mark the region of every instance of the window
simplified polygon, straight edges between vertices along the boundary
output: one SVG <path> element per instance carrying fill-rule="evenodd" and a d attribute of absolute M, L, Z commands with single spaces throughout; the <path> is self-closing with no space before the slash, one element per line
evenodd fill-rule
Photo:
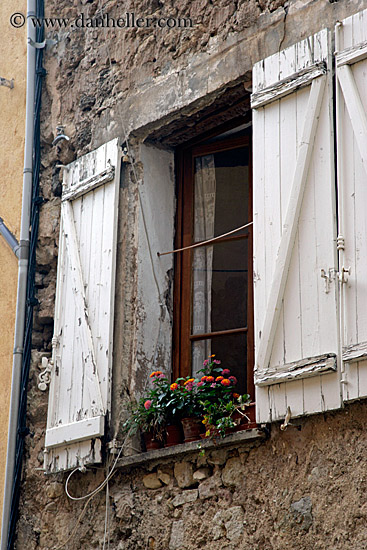
<path fill-rule="evenodd" d="M 205 241 L 227 233 L 252 221 L 252 193 L 250 128 L 245 125 L 183 148 L 178 153 L 178 192 L 177 243 L 179 248 L 203 242 L 203 245 L 177 254 L 175 270 L 174 361 L 175 376 L 196 375 L 201 368 L 204 359 L 213 353 L 238 378 L 240 392 L 247 392 L 254 398 L 253 373 L 253 355 L 252 230 L 251 226 L 207 244 Z"/>

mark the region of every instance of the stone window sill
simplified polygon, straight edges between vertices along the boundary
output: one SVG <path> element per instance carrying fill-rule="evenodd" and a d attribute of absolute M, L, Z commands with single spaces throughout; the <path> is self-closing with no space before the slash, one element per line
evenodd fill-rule
<path fill-rule="evenodd" d="M 187 454 L 198 452 L 202 450 L 211 450 L 231 446 L 236 446 L 243 443 L 265 439 L 267 435 L 265 430 L 259 429 L 252 429 L 228 435 L 221 439 L 206 439 L 159 449 L 124 457 L 119 460 L 117 464 L 117 468 L 125 468 L 137 466 L 158 460 L 180 457 Z"/>

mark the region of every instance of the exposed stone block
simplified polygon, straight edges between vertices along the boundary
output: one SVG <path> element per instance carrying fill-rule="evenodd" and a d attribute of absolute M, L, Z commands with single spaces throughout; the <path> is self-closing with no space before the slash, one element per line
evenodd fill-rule
<path fill-rule="evenodd" d="M 230 541 L 238 543 L 243 535 L 244 529 L 244 513 L 241 506 L 235 506 L 226 510 L 217 512 L 214 517 L 213 522 L 213 537 L 215 541 L 225 536 Z"/>
<path fill-rule="evenodd" d="M 146 488 L 152 489 L 156 489 L 162 487 L 162 483 L 158 477 L 157 473 L 151 473 L 143 477 L 143 483 Z"/>
<path fill-rule="evenodd" d="M 196 489 L 187 491 L 184 492 L 179 494 L 173 499 L 172 504 L 175 508 L 176 507 L 183 505 L 183 504 L 193 502 L 197 500 L 198 496 L 198 491 L 199 490 Z"/>
<path fill-rule="evenodd" d="M 179 550 L 183 549 L 184 537 L 184 522 L 183 520 L 179 520 L 172 523 L 171 535 L 169 543 L 169 550 Z"/>
<path fill-rule="evenodd" d="M 160 470 L 158 470 L 157 476 L 158 474 L 158 479 L 165 485 L 169 485 L 169 484 L 171 481 L 171 476 L 167 473 Z"/>
<path fill-rule="evenodd" d="M 207 499 L 216 496 L 218 489 L 222 484 L 220 474 L 220 472 L 216 472 L 214 475 L 200 483 L 199 488 L 199 495 L 200 499 Z"/>
<path fill-rule="evenodd" d="M 193 475 L 194 480 L 201 481 L 209 477 L 210 474 L 210 470 L 207 468 L 199 468 L 201 469 L 196 470 Z"/>
<path fill-rule="evenodd" d="M 240 459 L 236 457 L 229 459 L 226 464 L 223 470 L 222 475 L 222 481 L 225 486 L 235 486 L 238 482 L 243 473 L 242 469 L 242 465 Z"/>
<path fill-rule="evenodd" d="M 193 469 L 191 464 L 187 462 L 181 462 L 175 464 L 174 469 L 174 474 L 178 484 L 180 488 L 187 488 L 192 486 L 197 483 L 193 477 Z"/>
<path fill-rule="evenodd" d="M 309 530 L 311 526 L 313 521 L 312 510 L 312 502 L 310 496 L 306 496 L 297 501 L 292 503 L 290 507 L 292 512 L 293 518 L 298 525 L 299 523 L 301 529 L 305 531 Z"/>

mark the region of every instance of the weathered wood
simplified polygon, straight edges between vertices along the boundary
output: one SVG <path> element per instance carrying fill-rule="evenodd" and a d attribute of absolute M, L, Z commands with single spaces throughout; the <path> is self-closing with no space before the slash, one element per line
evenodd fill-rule
<path fill-rule="evenodd" d="M 54 364 L 51 381 L 46 438 L 45 468 L 49 471 L 58 471 L 101 460 L 101 443 L 99 438 L 103 435 L 106 411 L 110 408 L 114 295 L 119 166 L 120 158 L 117 138 L 72 163 L 64 172 L 62 211 L 60 229 L 57 287 L 56 294 L 53 357 Z"/>
<path fill-rule="evenodd" d="M 317 127 L 325 83 L 324 77 L 315 80 L 312 84 L 300 147 L 298 153 L 297 161 L 293 179 L 292 189 L 280 243 L 278 250 L 273 278 L 270 290 L 266 313 L 255 368 L 256 372 L 260 372 L 268 367 L 275 333 L 280 311 L 281 302 L 283 298 L 297 227 L 310 160 L 312 152 L 312 147 Z"/>
<path fill-rule="evenodd" d="M 71 423 L 59 426 L 47 430 L 45 440 L 45 446 L 49 448 L 66 444 L 72 443 L 76 441 L 82 441 L 104 435 L 104 427 L 105 419 L 103 415 L 102 415 Z"/>
<path fill-rule="evenodd" d="M 367 116 L 356 85 L 351 68 L 347 65 L 344 65 L 337 70 L 337 75 L 344 96 L 345 102 L 351 121 L 356 141 L 367 176 Z"/>
<path fill-rule="evenodd" d="M 358 62 L 363 60 L 367 58 L 367 41 L 356 46 L 352 46 L 336 54 L 336 64 L 337 68 L 347 64 L 350 65 Z"/>
<path fill-rule="evenodd" d="M 333 89 L 331 73 L 329 69 L 324 76 L 317 77 L 314 82 L 325 78 L 325 89 L 319 110 L 319 118 L 314 136 L 310 142 L 309 165 L 305 170 L 304 191 L 293 241 L 285 268 L 278 269 L 276 255 L 285 231 L 290 231 L 286 217 L 293 200 L 292 189 L 300 149 L 305 148 L 304 129 L 306 120 L 309 115 L 308 106 L 312 84 L 295 89 L 290 93 L 253 111 L 254 175 L 254 255 L 256 380 L 267 375 L 266 367 L 276 371 L 300 358 L 317 357 L 328 352 L 337 352 L 337 285 L 332 284 L 329 293 L 325 293 L 325 286 L 320 276 L 321 269 L 335 269 L 337 264 L 335 250 L 336 229 L 333 142 Z M 263 422 L 284 419 L 288 405 L 297 416 L 332 409 L 341 404 L 339 374 L 332 370 L 327 373 L 276 382 L 269 385 L 256 386 L 257 420 Z M 331 69 L 330 34 L 325 30 L 256 64 L 253 75 L 254 93 L 260 92 L 288 79 L 298 73 L 319 63 Z M 270 324 L 271 330 L 264 333 L 265 319 L 270 310 L 275 312 Z M 274 280 L 279 285 L 276 290 L 285 285 L 277 300 L 274 293 Z M 264 347 L 269 361 L 259 361 L 259 354 L 264 352 Z M 281 275 L 287 279 L 280 284 Z"/>
<path fill-rule="evenodd" d="M 271 102 L 286 96 L 303 87 L 310 85 L 313 80 L 318 77 L 326 74 L 326 67 L 325 63 L 321 62 L 305 69 L 304 69 L 269 87 L 254 93 L 251 96 L 251 105 L 252 109 L 257 109 Z"/>
<path fill-rule="evenodd" d="M 105 414 L 101 393 L 95 356 L 95 347 L 91 327 L 89 320 L 89 313 L 85 295 L 83 277 L 78 248 L 78 243 L 75 228 L 74 218 L 72 206 L 69 201 L 62 204 L 63 217 L 65 230 L 66 248 L 69 257 L 70 273 L 73 283 L 74 306 L 78 317 L 79 334 L 82 341 L 82 349 L 84 352 L 84 361 L 86 368 L 90 370 L 90 377 L 94 382 L 94 391 L 87 385 L 90 392 L 90 404 L 94 413 L 98 410 L 99 414 Z"/>
<path fill-rule="evenodd" d="M 274 384 L 278 384 L 282 382 L 302 379 L 325 373 L 336 371 L 337 367 L 336 356 L 335 354 L 326 354 L 320 356 L 306 359 L 283 365 L 275 369 L 269 370 L 256 380 L 256 386 L 266 386 Z"/>
<path fill-rule="evenodd" d="M 336 28 L 337 42 L 336 66 L 337 84 L 337 111 L 338 191 L 339 219 L 340 234 L 344 236 L 345 246 L 339 251 L 341 267 L 351 268 L 351 272 L 341 290 L 341 340 L 343 367 L 343 378 L 342 391 L 345 402 L 367 397 L 367 358 L 366 353 L 367 331 L 367 288 L 366 284 L 367 262 L 367 220 L 366 215 L 367 193 L 366 179 L 367 169 L 367 88 L 366 74 L 367 66 L 367 9 L 342 21 Z"/>
<path fill-rule="evenodd" d="M 115 167 L 111 165 L 105 170 L 100 173 L 79 182 L 73 186 L 68 186 L 63 190 L 62 197 L 62 201 L 74 200 L 85 194 L 114 179 L 115 175 Z"/>
<path fill-rule="evenodd" d="M 356 344 L 351 345 L 343 347 L 343 356 L 342 354 L 343 361 L 351 363 L 354 362 L 366 359 L 367 357 L 367 342 L 361 342 Z"/>

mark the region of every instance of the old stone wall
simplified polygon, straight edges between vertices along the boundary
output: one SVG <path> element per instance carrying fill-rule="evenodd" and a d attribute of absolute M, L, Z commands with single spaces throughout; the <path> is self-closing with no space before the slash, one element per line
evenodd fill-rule
<path fill-rule="evenodd" d="M 208 450 L 203 457 L 198 451 L 183 457 L 159 459 L 138 467 L 118 468 L 109 485 L 107 534 L 105 539 L 106 494 L 105 489 L 89 501 L 71 502 L 63 491 L 67 474 L 47 477 L 36 468 L 42 467 L 43 434 L 37 412 L 31 417 L 38 427 L 28 440 L 28 459 L 23 484 L 17 549 L 49 550 L 63 547 L 70 550 L 107 548 L 108 536 L 113 550 L 153 549 L 158 550 L 228 549 L 279 550 L 286 548 L 294 550 L 364 549 L 367 545 L 366 513 L 367 507 L 366 432 L 367 408 L 365 404 L 353 404 L 341 411 L 297 421 L 284 432 L 275 424 L 267 440 Z M 90 492 L 104 480 L 104 469 L 96 469 L 86 474 L 77 472 L 70 482 L 69 489 L 72 496 L 81 496 Z M 31 410 L 38 409 L 39 400 L 33 395 Z"/>
<path fill-rule="evenodd" d="M 252 63 L 349 15 L 367 7 L 366 0 L 330 2 L 323 0 L 277 1 L 273 0 L 169 2 L 150 0 L 121 3 L 112 0 L 103 4 L 103 10 L 115 18 L 129 12 L 191 17 L 198 23 L 191 29 L 53 29 L 46 34 L 58 42 L 45 51 L 46 71 L 42 110 L 42 163 L 41 186 L 44 202 L 41 208 L 36 280 L 39 304 L 35 312 L 32 364 L 29 386 L 28 423 L 30 430 L 26 443 L 17 549 L 104 549 L 106 489 L 90 500 L 71 502 L 63 492 L 67 474 L 47 477 L 43 474 L 43 451 L 48 397 L 36 388 L 41 356 L 51 352 L 62 171 L 59 167 L 118 135 L 123 143 L 128 133 L 136 167 L 124 166 L 121 178 L 117 261 L 114 373 L 112 419 L 117 431 L 129 395 L 136 388 L 137 372 L 140 380 L 151 368 L 146 351 L 152 350 L 142 337 L 146 316 L 155 314 L 141 307 L 153 282 L 141 287 L 150 270 L 138 262 L 147 255 L 143 240 L 137 178 L 144 198 L 149 198 L 152 189 L 143 189 L 153 176 L 146 167 L 153 151 L 140 145 L 148 137 L 168 164 L 160 171 L 173 186 L 173 147 L 194 134 L 202 112 L 214 112 L 250 84 Z M 203 548 L 300 549 L 361 549 L 367 546 L 365 523 L 365 424 L 367 413 L 366 404 L 353 404 L 338 412 L 301 420 L 284 433 L 274 424 L 268 440 L 209 450 L 201 457 L 198 452 L 127 468 L 118 467 L 110 482 L 107 502 L 110 548 L 177 550 Z M 82 12 L 91 17 L 98 15 L 99 2 L 84 2 L 50 1 L 46 3 L 46 15 L 75 18 Z M 74 474 L 69 487 L 74 495 L 87 494 L 102 482 L 107 472 L 101 467 L 84 474 Z M 169 318 L 166 323 L 157 365 L 165 367 L 170 351 Z M 59 123 L 63 124 L 71 142 L 51 146 Z M 162 289 L 169 302 L 169 265 L 162 274 Z M 168 198 L 173 208 L 173 194 Z"/>

